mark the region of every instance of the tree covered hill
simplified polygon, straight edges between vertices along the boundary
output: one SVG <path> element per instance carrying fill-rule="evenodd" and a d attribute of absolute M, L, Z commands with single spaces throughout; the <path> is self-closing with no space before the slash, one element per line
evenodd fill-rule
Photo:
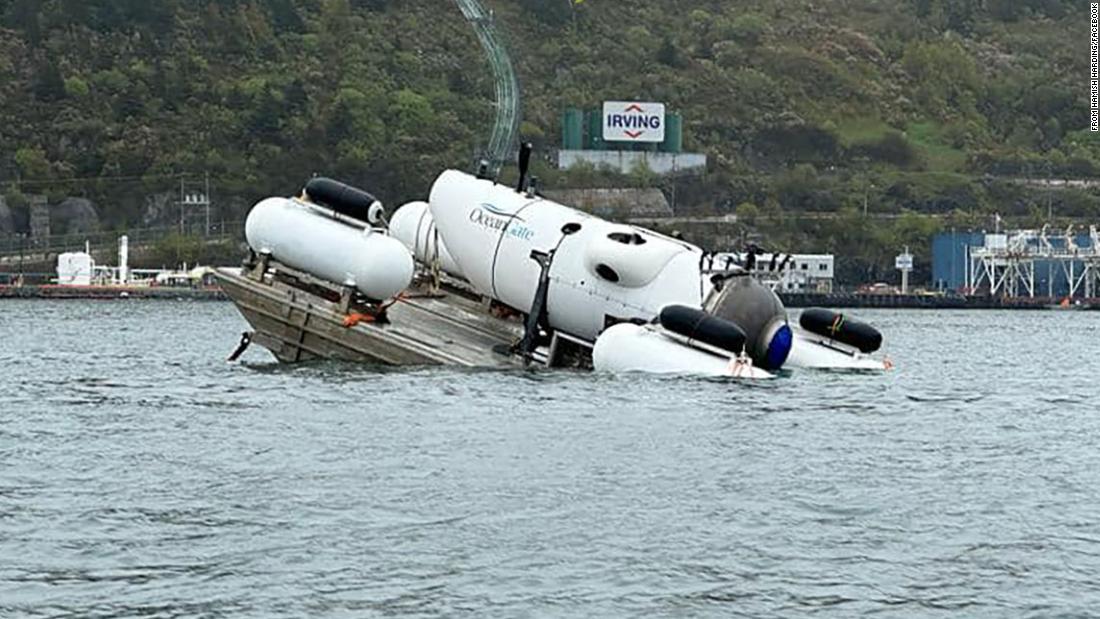
<path fill-rule="evenodd" d="M 677 183 L 678 207 L 690 213 L 733 210 L 765 220 L 804 211 L 851 213 L 869 203 L 873 212 L 980 215 L 994 210 L 1028 217 L 1050 198 L 1005 180 L 1016 177 L 1092 177 L 1100 173 L 1100 147 L 1088 130 L 1088 6 L 1065 0 L 488 0 L 517 63 L 524 96 L 523 135 L 548 152 L 558 145 L 560 112 L 567 106 L 594 107 L 605 99 L 637 98 L 663 101 L 684 115 L 686 148 L 708 153 L 712 165 L 705 177 Z M 469 167 L 489 132 L 493 114 L 492 77 L 477 40 L 451 0 L 0 0 L 0 175 L 9 204 L 18 205 L 20 192 L 94 198 L 111 226 L 140 221 L 143 193 L 169 190 L 177 174 L 211 174 L 221 198 L 240 205 L 267 194 L 292 192 L 312 172 L 331 174 L 374 189 L 390 204 L 424 195 L 433 176 L 446 166 Z M 543 164 L 540 174 L 556 185 L 669 184 L 643 172 L 615 179 L 588 169 L 559 175 Z M 1100 200 L 1083 189 L 1057 194 L 1059 213 L 1081 217 L 1100 215 Z"/>
<path fill-rule="evenodd" d="M 146 176 L 148 189 L 164 188 L 164 176 L 209 172 L 222 196 L 292 192 L 312 172 L 330 173 L 381 186 L 395 196 L 423 192 L 426 178 L 448 162 L 464 165 L 491 115 L 490 86 L 476 41 L 451 3 L 405 2 L 400 10 L 383 2 L 326 1 L 322 3 L 161 0 L 18 0 L 1 3 L 6 30 L 0 33 L 0 82 L 6 84 L 0 103 L 2 151 L 11 176 L 48 181 L 70 178 Z M 109 219 L 124 220 L 138 216 L 124 195 L 102 201 Z M 37 184 L 51 193 L 99 189 L 84 182 Z"/>

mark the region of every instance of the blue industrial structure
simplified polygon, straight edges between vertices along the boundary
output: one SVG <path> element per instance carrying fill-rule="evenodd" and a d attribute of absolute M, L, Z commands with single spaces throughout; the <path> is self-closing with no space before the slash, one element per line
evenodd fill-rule
<path fill-rule="evenodd" d="M 939 233 L 933 238 L 932 247 L 932 284 L 934 289 L 944 291 L 960 291 L 964 289 L 967 282 L 968 248 L 983 245 L 985 237 L 984 233 L 968 231 Z"/>
<path fill-rule="evenodd" d="M 1022 283 L 1015 293 L 1021 296 L 1049 297 L 1056 298 L 1093 292 L 1086 282 L 1094 275 L 1089 271 L 1090 263 L 1095 266 L 1096 250 L 1091 234 L 1075 234 L 1070 243 L 1065 235 L 1053 234 L 1048 235 L 1044 232 L 1026 231 L 993 234 L 969 231 L 953 231 L 936 235 L 932 243 L 932 286 L 939 290 L 960 292 L 966 294 L 989 294 L 989 273 L 985 272 L 986 279 L 982 279 L 983 269 L 991 262 L 982 263 L 981 256 L 992 248 L 997 257 L 993 259 L 1003 272 L 1007 269 L 1018 269 L 1008 277 L 1018 277 Z"/>

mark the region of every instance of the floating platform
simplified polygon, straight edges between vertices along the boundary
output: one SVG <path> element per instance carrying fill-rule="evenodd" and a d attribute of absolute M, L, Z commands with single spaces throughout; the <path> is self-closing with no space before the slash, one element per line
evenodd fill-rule
<path fill-rule="evenodd" d="M 333 285 L 271 260 L 260 259 L 257 264 L 245 269 L 217 269 L 214 277 L 254 330 L 247 338 L 272 352 L 278 360 L 289 363 L 319 359 L 327 359 L 395 365 L 447 365 L 496 368 L 522 367 L 525 359 L 510 352 L 523 335 L 523 324 L 515 317 L 505 318 L 492 315 L 488 304 L 473 294 L 454 286 L 414 285 L 383 308 L 364 303 L 352 290 Z"/>

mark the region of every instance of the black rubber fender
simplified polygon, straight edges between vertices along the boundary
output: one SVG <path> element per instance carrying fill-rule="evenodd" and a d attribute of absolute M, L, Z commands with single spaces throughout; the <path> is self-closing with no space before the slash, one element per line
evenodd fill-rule
<path fill-rule="evenodd" d="M 314 177 L 308 181 L 305 187 L 305 193 L 311 201 L 326 206 L 343 215 L 365 222 L 370 222 L 370 209 L 378 200 L 370 193 L 330 178 L 322 177 Z"/>
<path fill-rule="evenodd" d="M 882 344 L 882 335 L 878 330 L 865 323 L 851 318 L 839 312 L 821 308 L 809 308 L 802 312 L 800 319 L 800 324 L 802 328 L 812 333 L 829 338 L 856 348 L 864 353 L 870 353 L 878 350 Z"/>
<path fill-rule="evenodd" d="M 745 332 L 735 323 L 709 314 L 700 309 L 681 305 L 669 305 L 661 310 L 658 320 L 662 327 L 676 334 L 737 354 L 742 353 L 747 338 Z"/>

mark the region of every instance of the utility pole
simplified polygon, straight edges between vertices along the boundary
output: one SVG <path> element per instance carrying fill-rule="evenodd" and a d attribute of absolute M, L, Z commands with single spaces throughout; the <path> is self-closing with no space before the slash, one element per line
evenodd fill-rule
<path fill-rule="evenodd" d="M 185 234 L 185 228 L 184 195 L 185 189 L 183 176 L 181 176 L 180 183 L 180 198 L 179 203 L 180 211 L 179 226 L 181 235 Z"/>
<path fill-rule="evenodd" d="M 1047 165 L 1047 193 L 1048 211 L 1047 222 L 1053 222 L 1052 209 L 1052 197 L 1053 193 L 1052 178 L 1052 170 L 1051 163 L 1048 158 Z"/>
<path fill-rule="evenodd" d="M 205 210 L 205 236 L 209 236 L 211 229 L 210 208 L 211 210 L 210 199 L 210 192 L 209 175 L 208 171 L 204 171 L 204 188 Z"/>
<path fill-rule="evenodd" d="M 866 157 L 861 156 L 854 159 L 859 176 L 861 178 L 864 190 L 863 203 L 863 217 L 866 218 L 868 214 L 869 193 L 874 186 L 870 174 L 870 160 Z"/>
<path fill-rule="evenodd" d="M 25 233 L 19 233 L 19 265 L 18 267 L 19 273 L 17 286 L 22 286 L 24 277 L 23 272 L 24 246 L 26 237 Z"/>

